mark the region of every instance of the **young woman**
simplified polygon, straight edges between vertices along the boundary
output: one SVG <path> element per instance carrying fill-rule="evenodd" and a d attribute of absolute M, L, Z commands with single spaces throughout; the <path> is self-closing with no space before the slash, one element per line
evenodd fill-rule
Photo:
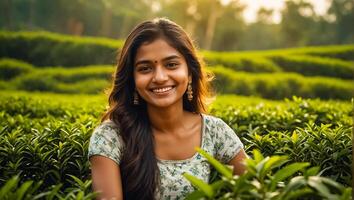
<path fill-rule="evenodd" d="M 206 159 L 197 153 L 195 147 L 201 148 L 222 162 L 234 166 L 234 174 L 240 174 L 245 171 L 242 162 L 246 157 L 242 144 L 231 128 L 220 119 L 206 114 L 206 99 L 208 95 L 208 85 L 201 61 L 197 57 L 195 48 L 191 40 L 180 26 L 169 20 L 160 18 L 150 21 L 146 21 L 135 27 L 126 40 L 120 54 L 111 92 L 109 96 L 109 108 L 103 117 L 101 125 L 96 128 L 91 137 L 89 148 L 89 157 L 92 171 L 93 187 L 95 191 L 101 191 L 99 199 L 126 199 L 130 200 L 171 199 L 182 199 L 195 189 L 181 174 L 187 172 L 207 182 L 210 176 L 210 166 Z"/>

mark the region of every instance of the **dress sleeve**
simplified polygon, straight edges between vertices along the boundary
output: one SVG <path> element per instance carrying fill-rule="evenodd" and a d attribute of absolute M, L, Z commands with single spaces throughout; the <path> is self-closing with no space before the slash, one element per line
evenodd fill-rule
<path fill-rule="evenodd" d="M 236 134 L 225 122 L 220 119 L 219 118 L 216 122 L 215 136 L 216 136 L 215 146 L 216 152 L 216 159 L 220 161 L 225 164 L 227 164 L 238 154 L 240 150 L 244 148 L 244 146 L 237 135 Z"/>
<path fill-rule="evenodd" d="M 114 161 L 119 165 L 122 157 L 123 147 L 123 142 L 122 137 L 118 135 L 119 129 L 115 126 L 113 122 L 104 122 L 96 128 L 93 132 L 91 136 L 89 145 L 88 154 L 88 158 L 89 158 L 94 155 L 100 155 L 108 158 L 113 160 Z"/>

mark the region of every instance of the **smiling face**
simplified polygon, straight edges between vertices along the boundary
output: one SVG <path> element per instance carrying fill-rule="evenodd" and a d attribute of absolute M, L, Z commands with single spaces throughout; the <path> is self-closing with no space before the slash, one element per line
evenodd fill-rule
<path fill-rule="evenodd" d="M 163 108 L 175 105 L 183 107 L 183 96 L 187 88 L 189 78 L 188 75 L 188 67 L 185 58 L 176 49 L 171 46 L 163 39 L 157 39 L 152 42 L 144 44 L 138 48 L 134 61 L 134 78 L 137 92 L 146 102 L 148 106 Z"/>

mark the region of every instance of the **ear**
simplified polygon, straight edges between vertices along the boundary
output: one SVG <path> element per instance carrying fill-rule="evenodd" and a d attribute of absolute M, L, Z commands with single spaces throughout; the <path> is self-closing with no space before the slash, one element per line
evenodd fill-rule
<path fill-rule="evenodd" d="M 188 78 L 188 82 L 192 82 L 192 75 L 189 75 Z"/>

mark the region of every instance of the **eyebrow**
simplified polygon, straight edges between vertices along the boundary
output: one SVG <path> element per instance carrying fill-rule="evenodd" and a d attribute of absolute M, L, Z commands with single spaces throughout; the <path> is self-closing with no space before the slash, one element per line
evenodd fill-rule
<path fill-rule="evenodd" d="M 167 61 L 169 60 L 181 58 L 180 56 L 176 55 L 173 55 L 169 56 L 165 58 L 162 59 L 162 61 Z M 152 61 L 150 60 L 141 60 L 137 62 L 136 61 L 135 66 L 137 66 L 139 64 L 145 64 L 152 63 Z"/>

